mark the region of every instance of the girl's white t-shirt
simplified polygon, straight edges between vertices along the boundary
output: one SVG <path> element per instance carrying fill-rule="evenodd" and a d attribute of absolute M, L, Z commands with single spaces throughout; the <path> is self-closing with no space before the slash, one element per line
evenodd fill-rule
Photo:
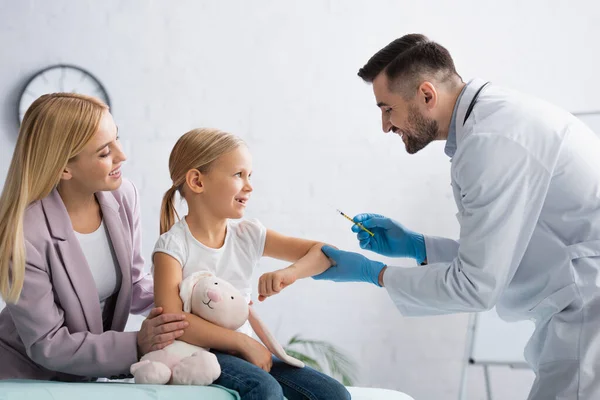
<path fill-rule="evenodd" d="M 251 281 L 252 273 L 263 253 L 266 239 L 266 229 L 257 219 L 228 220 L 225 240 L 223 246 L 218 249 L 207 247 L 193 237 L 184 218 L 179 221 L 167 232 L 160 236 L 153 251 L 168 254 L 179 262 L 183 270 L 183 279 L 198 271 L 207 271 L 212 273 L 216 276 L 229 282 L 245 296 L 246 302 L 250 301 L 252 292 Z M 238 331 L 251 335 L 252 331 L 247 321 Z"/>

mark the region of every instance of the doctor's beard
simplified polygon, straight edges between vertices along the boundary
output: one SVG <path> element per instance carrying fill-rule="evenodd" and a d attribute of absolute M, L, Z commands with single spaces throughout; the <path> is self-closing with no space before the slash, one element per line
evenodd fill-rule
<path fill-rule="evenodd" d="M 410 154 L 414 154 L 424 148 L 438 137 L 439 129 L 437 121 L 433 119 L 429 119 L 420 114 L 419 110 L 414 106 L 409 106 L 408 121 L 409 128 L 402 130 L 403 136 L 406 140 L 405 143 L 406 151 Z"/>

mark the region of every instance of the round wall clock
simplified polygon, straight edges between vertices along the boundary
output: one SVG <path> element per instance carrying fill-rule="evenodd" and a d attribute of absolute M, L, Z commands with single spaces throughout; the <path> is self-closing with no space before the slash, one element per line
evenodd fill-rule
<path fill-rule="evenodd" d="M 93 96 L 98 98 L 104 102 L 110 107 L 110 102 L 108 94 L 105 88 L 97 78 L 89 72 L 80 67 L 72 65 L 64 65 L 53 65 L 38 72 L 28 81 L 23 90 L 19 99 L 18 108 L 18 112 L 19 122 L 21 122 L 29 106 L 39 97 L 44 94 L 58 92 L 73 92 Z"/>

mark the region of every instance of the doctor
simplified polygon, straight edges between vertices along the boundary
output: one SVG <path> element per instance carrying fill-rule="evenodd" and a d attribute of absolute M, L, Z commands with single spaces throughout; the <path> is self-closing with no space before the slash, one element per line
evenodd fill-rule
<path fill-rule="evenodd" d="M 600 188 L 600 138 L 569 113 L 535 98 L 522 95 L 478 79 L 465 84 L 456 72 L 452 58 L 445 48 L 422 35 L 410 34 L 394 41 L 374 55 L 358 73 L 363 80 L 372 84 L 377 104 L 381 111 L 383 131 L 400 134 L 408 153 L 414 154 L 435 140 L 446 140 L 445 152 L 451 159 L 451 179 L 461 233 L 457 241 L 415 233 L 394 220 L 375 214 L 360 214 L 354 218 L 374 233 L 374 237 L 354 226 L 361 247 L 389 257 L 411 257 L 424 267 L 408 268 L 387 266 L 358 254 L 325 247 L 322 251 L 337 264 L 315 278 L 339 281 L 365 281 L 385 287 L 402 314 L 412 316 L 484 311 L 496 306 L 501 317 L 510 321 L 528 319 L 535 321 L 536 329 L 525 351 L 526 359 L 537 375 L 529 396 L 529 400 L 568 399 L 600 399 Z"/>

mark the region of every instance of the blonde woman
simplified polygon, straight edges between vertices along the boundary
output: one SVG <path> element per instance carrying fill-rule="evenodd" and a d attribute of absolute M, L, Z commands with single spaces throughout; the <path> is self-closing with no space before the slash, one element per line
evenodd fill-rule
<path fill-rule="evenodd" d="M 106 105 L 94 98 L 68 93 L 43 95 L 31 105 L 25 115 L 0 200 L 0 293 L 7 304 L 0 317 L 0 379 L 36 379 L 74 381 L 90 380 L 96 377 L 127 376 L 131 364 L 147 352 L 164 347 L 181 335 L 187 323 L 182 313 L 166 314 L 159 308 L 152 309 L 138 332 L 123 332 L 129 313 L 141 313 L 153 307 L 153 282 L 143 271 L 143 260 L 140 253 L 141 239 L 138 196 L 135 187 L 121 177 L 121 166 L 126 158 L 118 141 L 117 128 Z"/>
<path fill-rule="evenodd" d="M 174 185 L 164 195 L 161 213 L 161 234 L 153 253 L 156 304 L 173 313 L 181 313 L 183 308 L 178 288 L 181 281 L 196 271 L 209 271 L 233 284 L 244 296 L 249 304 L 252 292 L 251 279 L 253 271 L 262 255 L 292 262 L 288 268 L 262 275 L 259 284 L 259 300 L 275 294 L 298 279 L 318 274 L 329 268 L 330 263 L 321 250 L 322 243 L 285 236 L 265 228 L 257 219 L 243 219 L 245 208 L 250 199 L 253 188 L 250 182 L 252 171 L 252 159 L 248 149 L 239 137 L 213 129 L 197 129 L 184 134 L 175 144 L 169 159 L 170 175 Z M 221 367 L 221 375 L 215 383 L 239 392 L 242 400 L 282 400 L 284 395 L 289 400 L 349 399 L 350 395 L 341 384 L 332 378 L 308 367 L 300 369 L 288 365 L 277 359 L 259 342 L 251 337 L 251 328 L 248 323 L 237 331 L 232 331 L 213 324 L 192 314 L 187 314 L 190 325 L 181 339 L 189 343 L 212 349 Z M 174 196 L 178 191 L 188 205 L 188 214 L 182 219 L 175 222 Z"/>

